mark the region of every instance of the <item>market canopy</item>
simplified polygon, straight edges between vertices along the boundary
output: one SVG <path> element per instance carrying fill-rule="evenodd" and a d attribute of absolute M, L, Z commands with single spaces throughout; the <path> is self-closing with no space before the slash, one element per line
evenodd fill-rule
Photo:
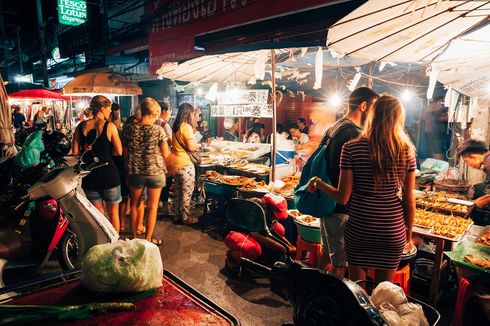
<path fill-rule="evenodd" d="M 142 91 L 140 87 L 138 87 L 136 83 L 132 82 L 125 77 L 121 75 L 113 73 L 86 73 L 78 76 L 63 87 L 64 94 L 84 96 L 88 96 L 100 94 L 121 95 L 125 95 L 129 96 L 134 95 L 141 95 Z"/>
<path fill-rule="evenodd" d="M 257 80 L 270 80 L 271 62 L 271 50 L 257 50 L 256 51 L 240 52 L 204 56 L 178 63 L 174 62 L 164 63 L 157 71 L 158 77 L 191 82 L 248 82 L 253 85 Z M 315 70 L 316 62 L 320 61 L 320 66 L 356 66 L 364 64 L 369 61 L 353 57 L 337 58 L 334 53 L 324 48 L 312 47 L 310 48 L 292 48 L 274 49 L 275 55 L 277 79 L 285 78 L 296 81 L 307 78 L 315 78 L 309 74 Z"/>
<path fill-rule="evenodd" d="M 450 41 L 487 22 L 490 11 L 490 1 L 453 1 L 431 0 L 370 0 L 332 26 L 328 31 L 327 40 L 327 47 L 345 55 L 351 55 L 376 61 L 399 62 L 414 62 L 429 63 L 439 54 L 443 51 Z"/>
<path fill-rule="evenodd" d="M 70 99 L 66 97 L 59 94 L 55 92 L 44 89 L 32 89 L 30 90 L 23 90 L 13 93 L 12 92 L 9 96 L 10 98 L 23 99 L 42 99 L 61 100 L 65 101 Z"/>
<path fill-rule="evenodd" d="M 434 73 L 434 77 L 444 84 L 449 85 L 455 90 L 465 95 L 473 97 L 479 97 L 488 96 L 489 91 L 490 71 L 490 24 L 460 37 L 452 41 L 442 54 L 437 57 L 431 64 L 431 69 Z"/>

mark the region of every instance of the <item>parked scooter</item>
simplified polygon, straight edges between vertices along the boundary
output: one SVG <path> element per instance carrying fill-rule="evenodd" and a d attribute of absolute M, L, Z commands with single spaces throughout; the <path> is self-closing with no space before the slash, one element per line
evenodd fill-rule
<path fill-rule="evenodd" d="M 306 266 L 302 263 L 291 259 L 287 245 L 276 238 L 277 241 L 283 245 L 286 251 L 285 261 L 278 261 L 270 268 L 252 261 L 245 258 L 240 258 L 240 264 L 243 268 L 253 271 L 258 274 L 269 278 L 272 292 L 289 301 L 294 310 L 293 315 L 294 325 L 299 326 L 315 325 L 320 326 L 325 325 L 387 325 L 379 312 L 372 304 L 366 293 L 355 283 L 347 279 L 343 279 L 327 272 Z"/>
<path fill-rule="evenodd" d="M 46 197 L 53 201 L 50 210 L 56 212 L 53 219 L 57 222 L 55 230 L 47 230 L 43 228 L 43 221 L 38 215 L 42 212 L 36 211 L 35 219 L 27 215 L 31 224 L 41 223 L 34 230 L 44 230 L 43 244 L 47 243 L 46 239 L 50 239 L 49 245 L 41 249 L 36 249 L 45 254 L 42 262 L 38 260 L 31 262 L 34 271 L 40 270 L 56 247 L 58 247 L 60 264 L 65 269 L 79 267 L 84 254 L 94 245 L 116 241 L 120 237 L 116 231 L 105 216 L 94 206 L 90 202 L 82 192 L 76 191 L 82 178 L 90 173 L 90 171 L 106 164 L 94 157 L 91 163 L 86 163 L 86 158 L 91 155 L 86 152 L 88 155 L 82 155 L 79 164 L 74 166 L 54 169 L 47 174 L 27 190 L 27 195 L 22 197 L 22 202 L 15 208 L 19 211 L 29 203 L 33 201 L 41 206 L 47 202 Z M 14 260 L 20 257 L 25 247 L 25 242 L 21 235 L 11 229 L 0 229 L 0 265 L 4 265 L 9 260 Z M 7 264 L 7 268 L 15 268 L 15 264 Z M 0 266 L 0 276 L 3 275 L 3 266 Z M 96 135 L 87 136 L 95 141 Z M 34 244 L 30 247 L 38 246 L 40 244 Z M 39 239 L 33 236 L 31 240 Z"/>

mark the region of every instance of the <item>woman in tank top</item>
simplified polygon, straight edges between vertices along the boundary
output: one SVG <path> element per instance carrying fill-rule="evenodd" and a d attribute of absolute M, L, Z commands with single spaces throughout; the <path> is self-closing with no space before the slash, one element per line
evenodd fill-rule
<path fill-rule="evenodd" d="M 120 177 L 112 156 L 122 156 L 122 146 L 118 131 L 114 123 L 108 121 L 111 113 L 111 101 L 104 96 L 98 95 L 92 98 L 89 108 L 92 114 L 92 118 L 82 122 L 77 126 L 72 142 L 73 154 L 76 156 L 88 150 L 103 162 L 107 162 L 107 165 L 92 170 L 89 175 L 82 179 L 82 187 L 88 199 L 104 214 L 104 202 L 105 202 L 109 218 L 116 231 L 119 232 L 119 204 L 121 200 Z M 96 130 L 98 136 L 93 144 L 88 144 L 86 137 L 91 130 Z"/>

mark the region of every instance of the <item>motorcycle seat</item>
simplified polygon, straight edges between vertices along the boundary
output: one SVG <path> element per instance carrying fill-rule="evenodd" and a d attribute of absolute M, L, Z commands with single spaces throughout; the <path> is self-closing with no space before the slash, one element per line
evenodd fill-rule
<path fill-rule="evenodd" d="M 14 231 L 14 230 L 2 228 L 0 231 L 0 258 L 8 260 L 19 256 L 23 252 L 25 244 L 24 240 L 21 235 Z"/>

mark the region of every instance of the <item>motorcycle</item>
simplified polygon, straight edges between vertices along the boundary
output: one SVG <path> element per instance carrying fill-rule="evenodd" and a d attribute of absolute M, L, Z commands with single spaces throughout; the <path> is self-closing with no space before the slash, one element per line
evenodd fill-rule
<path fill-rule="evenodd" d="M 21 218 L 19 225 L 25 225 L 28 219 L 31 226 L 32 239 L 31 252 L 36 252 L 29 257 L 29 267 L 35 272 L 39 272 L 45 264 L 54 250 L 58 248 L 58 258 L 62 268 L 67 269 L 79 267 L 84 254 L 94 245 L 117 241 L 119 235 L 107 219 L 78 189 L 81 179 L 87 175 L 94 169 L 107 164 L 99 161 L 95 156 L 90 164 L 84 161 L 87 155 L 83 154 L 77 165 L 73 166 L 56 168 L 50 171 L 36 183 L 27 189 L 27 195 L 22 196 L 20 204 L 14 209 L 19 212 L 25 211 L 24 220 Z M 13 229 L 0 229 L 0 279 L 3 274 L 4 270 L 14 269 L 25 264 L 16 264 L 15 260 L 21 258 L 26 246 L 24 237 Z M 47 219 L 51 223 L 46 223 Z"/>
<path fill-rule="evenodd" d="M 295 326 L 318 325 L 387 325 L 379 311 L 375 308 L 366 292 L 358 285 L 351 281 L 315 268 L 309 267 L 298 261 L 293 261 L 286 243 L 275 237 L 278 242 L 284 247 L 286 253 L 284 261 L 277 261 L 271 268 L 245 258 L 240 259 L 241 267 L 269 278 L 271 291 L 288 301 L 293 307 L 293 320 Z M 274 237 L 272 234 L 268 235 Z"/>

